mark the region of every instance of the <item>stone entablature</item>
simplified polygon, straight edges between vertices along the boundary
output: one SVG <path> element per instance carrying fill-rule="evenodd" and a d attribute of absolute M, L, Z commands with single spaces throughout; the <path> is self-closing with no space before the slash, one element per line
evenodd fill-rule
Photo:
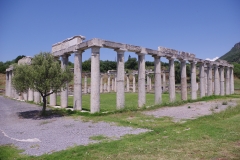
<path fill-rule="evenodd" d="M 27 56 L 25 57 L 24 57 L 18 61 L 18 65 L 23 64 L 25 64 L 30 65 L 31 63 L 32 57 Z"/>

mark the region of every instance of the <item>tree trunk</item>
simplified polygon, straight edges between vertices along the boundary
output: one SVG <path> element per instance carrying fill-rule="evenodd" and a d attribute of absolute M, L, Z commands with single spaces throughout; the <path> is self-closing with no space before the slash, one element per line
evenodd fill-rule
<path fill-rule="evenodd" d="M 43 96 L 43 106 L 41 115 L 44 116 L 46 113 L 46 96 Z"/>

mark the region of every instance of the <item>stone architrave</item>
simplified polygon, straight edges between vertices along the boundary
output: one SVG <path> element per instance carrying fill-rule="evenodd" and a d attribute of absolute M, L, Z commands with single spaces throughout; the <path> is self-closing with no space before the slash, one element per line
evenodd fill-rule
<path fill-rule="evenodd" d="M 124 85 L 125 85 L 124 78 L 124 54 L 125 50 L 118 49 L 117 51 L 116 49 L 117 55 L 117 91 L 116 95 L 117 97 L 116 96 L 117 109 L 123 109 L 125 104 L 125 100 Z"/>
<path fill-rule="evenodd" d="M 73 108 L 75 110 L 82 110 L 82 55 L 83 51 L 76 51 L 74 57 L 74 87 Z"/>
<path fill-rule="evenodd" d="M 230 67 L 230 90 L 231 90 L 230 94 L 234 94 L 234 78 L 233 67 Z"/>
<path fill-rule="evenodd" d="M 196 61 L 192 61 L 191 64 L 191 99 L 193 100 L 197 99 L 197 90 L 198 86 L 197 88 L 196 75 Z"/>
<path fill-rule="evenodd" d="M 224 66 L 220 66 L 220 95 L 223 96 L 225 95 L 225 85 L 224 80 L 225 82 L 224 77 Z"/>
<path fill-rule="evenodd" d="M 184 60 L 181 60 L 181 99 L 183 100 L 187 100 L 187 82 L 186 67 L 186 60 L 182 59 Z"/>
<path fill-rule="evenodd" d="M 218 64 L 214 64 L 214 93 L 215 95 L 219 95 L 220 94 L 220 90 L 219 77 L 219 70 L 218 69 L 219 65 Z"/>
<path fill-rule="evenodd" d="M 85 74 L 84 81 L 84 93 L 87 94 L 88 92 L 87 80 L 87 76 Z"/>
<path fill-rule="evenodd" d="M 166 90 L 166 74 L 167 73 L 163 72 L 163 79 L 162 77 L 163 84 L 162 82 L 163 86 L 163 92 L 167 91 Z"/>
<path fill-rule="evenodd" d="M 140 53 L 136 53 L 138 54 L 138 107 L 143 107 L 145 105 L 146 101 L 146 97 L 145 82 L 145 55 Z"/>
<path fill-rule="evenodd" d="M 66 87 L 65 90 L 61 91 L 61 108 L 67 108 L 68 106 L 68 83 L 66 83 Z M 68 64 L 68 56 L 70 55 L 65 55 L 61 56 L 62 60 L 61 62 L 61 66 L 62 70 L 65 70 Z"/>
<path fill-rule="evenodd" d="M 204 63 L 203 62 L 199 62 L 199 70 L 200 84 L 200 96 L 201 98 L 205 96 L 206 91 L 205 90 L 206 86 L 205 85 L 206 79 L 205 81 L 205 76 Z"/>
<path fill-rule="evenodd" d="M 169 88 L 168 86 L 169 90 L 169 94 L 170 102 L 174 102 L 176 100 L 175 89 L 175 74 L 174 59 L 176 58 L 168 58 L 169 62 Z"/>
<path fill-rule="evenodd" d="M 127 84 L 126 89 L 127 87 L 126 91 L 129 92 L 129 75 L 127 73 Z"/>
<path fill-rule="evenodd" d="M 162 93 L 161 78 L 161 63 L 160 58 L 162 57 L 158 56 L 154 56 L 154 68 L 155 80 L 154 84 L 155 98 L 155 103 L 156 105 L 161 103 L 162 101 Z"/>
<path fill-rule="evenodd" d="M 229 67 L 226 67 L 226 79 L 225 77 L 226 81 L 225 84 L 226 82 L 226 95 L 229 95 L 230 93 L 230 71 Z"/>
<path fill-rule="evenodd" d="M 110 74 L 108 74 L 108 82 L 107 80 L 108 84 L 107 82 L 108 87 L 107 85 L 107 91 L 110 92 Z"/>
<path fill-rule="evenodd" d="M 28 91 L 28 101 L 33 101 L 33 91 L 34 90 L 30 89 Z"/>
<path fill-rule="evenodd" d="M 212 87 L 212 65 L 210 61 L 208 64 L 207 76 L 208 84 L 207 86 L 208 90 L 207 91 L 207 95 L 210 96 L 212 95 L 212 90 L 213 92 Z"/>
<path fill-rule="evenodd" d="M 136 91 L 136 83 L 135 85 L 136 81 L 135 78 L 135 74 L 132 74 L 133 78 L 133 93 L 137 92 Z"/>
<path fill-rule="evenodd" d="M 90 102 L 91 106 L 90 107 L 90 111 L 91 113 L 95 113 L 100 111 L 100 47 L 96 46 L 92 46 L 94 47 L 91 47 L 92 54 L 91 55 L 91 95 Z"/>

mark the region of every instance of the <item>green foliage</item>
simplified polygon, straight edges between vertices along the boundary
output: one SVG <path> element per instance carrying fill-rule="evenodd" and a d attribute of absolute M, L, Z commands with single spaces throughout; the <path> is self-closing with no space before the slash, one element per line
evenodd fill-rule
<path fill-rule="evenodd" d="M 109 61 L 107 60 L 105 61 L 100 61 L 100 72 L 107 72 L 109 70 L 116 70 L 117 63 L 113 61 Z M 91 59 L 89 59 L 85 61 L 82 63 L 82 70 L 86 72 L 90 72 L 91 70 Z"/>
<path fill-rule="evenodd" d="M 125 63 L 125 69 L 137 70 L 138 68 L 138 62 L 136 58 L 129 58 Z"/>
<path fill-rule="evenodd" d="M 58 61 L 55 60 L 53 56 L 49 53 L 45 52 L 35 55 L 33 59 L 32 60 L 31 65 L 15 65 L 14 68 L 14 76 L 12 80 L 13 87 L 19 92 L 26 92 L 29 88 L 39 92 L 41 95 L 43 99 L 43 110 L 42 114 L 46 113 L 45 112 L 46 104 L 46 97 L 53 93 L 60 92 L 61 90 L 66 88 L 66 82 L 70 82 L 72 80 L 73 76 L 72 72 L 71 72 L 69 67 L 68 67 L 64 70 L 62 70 L 60 65 Z"/>
<path fill-rule="evenodd" d="M 230 63 L 237 62 L 235 63 L 240 63 L 240 43 L 236 43 L 238 44 L 235 44 L 233 48 L 228 52 L 222 56 L 221 55 L 220 59 L 228 61 Z"/>
<path fill-rule="evenodd" d="M 20 55 L 11 61 L 6 61 L 5 63 L 0 61 L 0 73 L 4 73 L 5 75 L 6 71 L 6 70 L 10 65 L 18 62 L 18 60 L 26 56 L 24 55 Z"/>
<path fill-rule="evenodd" d="M 234 70 L 234 76 L 240 78 L 240 63 L 233 63 L 234 67 L 233 72 Z"/>

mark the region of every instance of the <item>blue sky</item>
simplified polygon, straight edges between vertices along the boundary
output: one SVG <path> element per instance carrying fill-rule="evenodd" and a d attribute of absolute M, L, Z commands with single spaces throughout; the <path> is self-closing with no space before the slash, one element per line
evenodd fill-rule
<path fill-rule="evenodd" d="M 19 55 L 33 56 L 41 51 L 51 51 L 51 46 L 55 43 L 76 35 L 82 35 L 86 37 L 86 40 L 97 38 L 141 46 L 154 49 L 160 46 L 188 52 L 196 54 L 196 57 L 204 59 L 209 58 L 213 58 L 221 56 L 230 50 L 236 42 L 240 42 L 240 0 L 0 0 L 0 61 L 4 62 L 15 58 Z M 115 60 L 116 56 L 116 52 L 109 49 L 101 49 L 100 56 L 101 60 Z M 83 60 L 90 58 L 90 50 L 86 50 L 83 55 Z M 126 61 L 129 54 L 133 57 L 137 57 L 135 53 L 126 52 L 125 59 Z M 146 56 L 146 60 L 153 61 L 152 56 Z M 73 54 L 69 59 L 73 62 Z"/>

